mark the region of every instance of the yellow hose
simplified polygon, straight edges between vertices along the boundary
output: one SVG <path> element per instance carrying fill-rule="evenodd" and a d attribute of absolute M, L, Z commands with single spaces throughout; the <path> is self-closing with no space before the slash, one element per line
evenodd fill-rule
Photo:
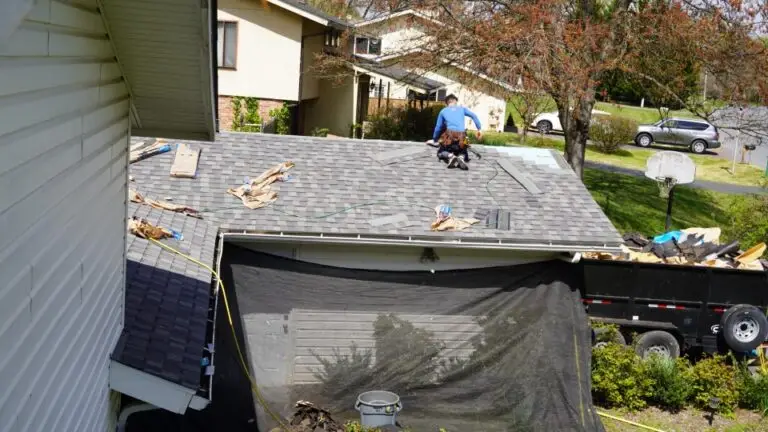
<path fill-rule="evenodd" d="M 609 418 L 617 421 L 632 425 L 639 428 L 656 432 L 665 432 L 665 431 L 638 423 L 619 417 L 597 410 L 597 414 L 603 417 Z"/>
<path fill-rule="evenodd" d="M 288 430 L 286 425 L 279 415 L 272 410 L 264 399 L 259 389 L 255 380 L 250 373 L 239 343 L 234 326 L 226 292 L 223 282 L 216 271 L 212 268 L 204 263 L 169 246 L 156 240 L 150 238 L 149 240 L 154 243 L 170 252 L 178 255 L 206 269 L 215 277 L 222 294 L 229 326 L 231 330 L 239 361 L 243 371 L 250 382 L 251 389 L 258 402 L 276 423 L 277 422 L 282 430 Z"/>

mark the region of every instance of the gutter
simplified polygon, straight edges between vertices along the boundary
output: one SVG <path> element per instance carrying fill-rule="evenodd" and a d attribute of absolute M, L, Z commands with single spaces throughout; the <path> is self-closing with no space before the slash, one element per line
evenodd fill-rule
<path fill-rule="evenodd" d="M 216 281 L 214 275 L 214 306 L 213 323 L 211 344 L 213 348 L 211 351 L 211 365 L 215 368 L 216 336 L 217 320 L 219 305 L 219 284 L 217 279 Z M 218 235 L 217 249 L 215 253 L 216 257 L 216 263 L 214 268 L 217 274 L 221 277 L 221 263 L 223 254 L 224 240 L 224 234 Z M 209 376 L 209 399 L 213 401 L 213 379 L 215 372 Z"/>
<path fill-rule="evenodd" d="M 399 236 L 395 235 L 385 236 L 366 235 L 320 234 L 289 233 L 281 232 L 253 232 L 244 231 L 221 233 L 222 238 L 230 240 L 272 242 L 363 245 L 386 246 L 402 246 L 444 248 L 454 248 L 496 250 L 524 251 L 565 252 L 575 253 L 580 252 L 620 252 L 619 245 L 613 246 L 606 243 L 601 245 L 542 243 L 524 243 L 490 239 L 488 240 L 467 238 L 441 239 L 424 236 Z"/>

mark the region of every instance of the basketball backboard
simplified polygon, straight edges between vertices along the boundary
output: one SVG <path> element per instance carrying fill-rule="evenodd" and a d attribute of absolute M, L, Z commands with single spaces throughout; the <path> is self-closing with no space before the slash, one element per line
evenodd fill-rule
<path fill-rule="evenodd" d="M 690 157 L 682 153 L 671 151 L 660 151 L 651 156 L 647 161 L 647 167 L 645 172 L 645 176 L 654 180 L 662 180 L 667 178 L 671 178 L 675 180 L 674 184 L 688 184 L 693 183 L 695 179 L 696 165 Z"/>

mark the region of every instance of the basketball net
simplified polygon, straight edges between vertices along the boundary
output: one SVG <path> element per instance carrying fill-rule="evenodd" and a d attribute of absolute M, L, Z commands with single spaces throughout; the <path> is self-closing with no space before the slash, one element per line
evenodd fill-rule
<path fill-rule="evenodd" d="M 662 198 L 669 198 L 670 193 L 676 183 L 676 179 L 668 177 L 661 177 L 656 179 L 659 189 L 659 196 Z"/>

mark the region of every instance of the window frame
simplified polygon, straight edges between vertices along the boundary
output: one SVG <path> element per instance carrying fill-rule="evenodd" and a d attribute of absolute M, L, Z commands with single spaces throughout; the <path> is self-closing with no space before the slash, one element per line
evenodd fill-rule
<path fill-rule="evenodd" d="M 354 41 L 354 54 L 373 55 L 380 55 L 382 46 L 382 40 L 379 38 L 364 36 L 355 36 Z M 379 48 L 377 53 L 370 53 L 370 41 L 374 40 L 378 41 Z M 359 48 L 360 46 L 357 42 L 365 39 L 365 49 L 363 53 Z"/>
<path fill-rule="evenodd" d="M 217 55 L 217 69 L 233 70 L 237 70 L 238 56 L 238 46 L 239 42 L 238 33 L 238 21 L 228 20 L 217 20 L 217 38 L 219 25 L 224 27 L 222 33 L 223 37 L 221 44 L 223 51 L 221 54 L 221 66 L 218 62 L 218 52 Z M 234 29 L 234 46 L 233 65 L 226 65 L 227 27 L 229 25 L 233 25 Z M 217 39 L 217 50 L 218 48 L 218 41 Z"/>
<path fill-rule="evenodd" d="M 341 33 L 335 29 L 330 29 L 325 32 L 324 37 L 324 42 L 323 40 L 324 47 L 329 48 L 339 48 L 340 44 Z"/>

